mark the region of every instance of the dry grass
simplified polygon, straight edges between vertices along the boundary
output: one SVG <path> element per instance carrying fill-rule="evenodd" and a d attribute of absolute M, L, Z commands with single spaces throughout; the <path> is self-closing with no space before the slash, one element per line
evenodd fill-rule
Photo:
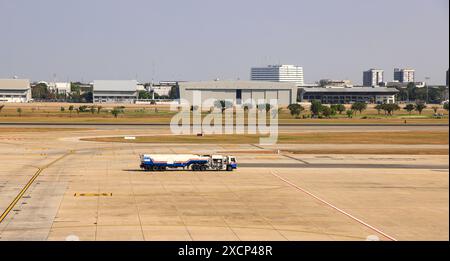
<path fill-rule="evenodd" d="M 93 104 L 44 103 L 30 103 L 28 104 L 7 104 L 0 113 L 0 122 L 20 122 L 61 123 L 158 123 L 162 124 L 169 123 L 176 111 L 170 111 L 170 105 L 152 105 L 120 104 L 126 107 L 125 113 L 116 118 L 108 111 L 119 104 L 102 104 L 102 110 L 101 114 L 86 112 L 78 114 L 74 111 L 70 113 L 67 108 L 72 105 L 76 108 L 83 105 L 90 106 Z M 448 112 L 441 108 L 439 112 L 446 115 L 443 119 L 432 118 L 433 112 L 430 105 L 420 116 L 415 111 L 411 116 L 405 110 L 397 111 L 393 117 L 386 117 L 383 113 L 379 114 L 373 109 L 373 105 L 369 105 L 368 109 L 361 114 L 357 113 L 354 118 L 350 119 L 343 115 L 337 115 L 331 119 L 296 119 L 291 116 L 286 108 L 282 109 L 279 115 L 279 124 L 300 124 L 304 123 L 333 124 L 404 124 L 405 122 L 411 124 L 428 124 L 433 123 L 448 124 Z M 17 113 L 17 108 L 21 108 L 23 112 L 21 116 Z M 61 107 L 65 108 L 64 112 L 59 111 Z M 310 114 L 306 110 L 303 114 Z"/>
<path fill-rule="evenodd" d="M 431 144 L 442 145 L 449 144 L 448 132 L 434 131 L 410 131 L 406 132 L 340 132 L 318 133 L 284 133 L 279 135 L 278 140 L 278 144 Z M 83 139 L 89 141 L 112 142 L 151 143 L 179 143 L 212 144 L 250 144 L 259 143 L 259 135 L 209 135 L 203 136 L 185 135 L 173 136 L 144 136 L 138 137 L 134 140 L 126 140 L 122 137 L 111 137 Z"/>

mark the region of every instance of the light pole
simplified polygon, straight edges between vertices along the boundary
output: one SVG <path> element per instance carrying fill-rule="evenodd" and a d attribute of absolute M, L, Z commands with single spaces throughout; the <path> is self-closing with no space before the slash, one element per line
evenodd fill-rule
<path fill-rule="evenodd" d="M 429 95 L 428 82 L 431 78 L 429 77 L 425 77 L 426 93 L 426 102 L 428 105 Z"/>

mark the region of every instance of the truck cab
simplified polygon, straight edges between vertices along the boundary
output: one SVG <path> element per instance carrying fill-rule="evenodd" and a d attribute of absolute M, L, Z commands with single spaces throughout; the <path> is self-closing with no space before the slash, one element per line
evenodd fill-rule
<path fill-rule="evenodd" d="M 235 169 L 237 169 L 237 164 L 236 157 L 234 156 L 226 156 L 227 166 L 227 170 L 231 171 Z"/>

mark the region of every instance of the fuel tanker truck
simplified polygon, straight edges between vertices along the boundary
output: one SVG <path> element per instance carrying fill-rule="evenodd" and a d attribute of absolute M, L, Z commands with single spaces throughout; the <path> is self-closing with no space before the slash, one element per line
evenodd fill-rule
<path fill-rule="evenodd" d="M 141 165 L 140 163 L 140 168 L 147 171 L 164 171 L 168 169 L 181 169 L 179 168 L 195 171 L 205 171 L 209 170 L 222 171 L 232 171 L 237 168 L 236 157 L 232 156 L 212 155 L 179 154 L 141 154 L 140 157 Z"/>

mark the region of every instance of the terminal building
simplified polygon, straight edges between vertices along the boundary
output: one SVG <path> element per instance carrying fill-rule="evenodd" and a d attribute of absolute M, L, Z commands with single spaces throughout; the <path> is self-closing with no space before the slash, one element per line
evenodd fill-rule
<path fill-rule="evenodd" d="M 278 105 L 285 106 L 297 102 L 297 88 L 295 83 L 289 82 L 276 82 L 254 81 L 206 81 L 202 82 L 179 82 L 180 97 L 182 100 L 186 100 L 191 104 L 193 104 L 195 94 L 196 95 L 200 95 L 202 103 L 208 99 L 221 100 L 231 100 L 235 105 L 239 105 L 247 103 L 252 100 L 253 103 L 262 103 L 262 100 L 267 103 L 272 99 L 278 100 Z"/>
<path fill-rule="evenodd" d="M 379 104 L 386 103 L 395 103 L 395 95 L 399 92 L 396 88 L 374 87 L 355 87 L 351 88 L 302 88 L 300 91 L 300 102 L 318 100 L 325 104 L 348 104 L 358 102 L 375 103 Z"/>
<path fill-rule="evenodd" d="M 23 103 L 31 101 L 32 96 L 31 93 L 30 81 L 25 79 L 0 79 L 0 102 Z"/>
<path fill-rule="evenodd" d="M 93 84 L 93 99 L 94 103 L 134 103 L 138 98 L 138 84 L 136 80 L 95 80 Z"/>

